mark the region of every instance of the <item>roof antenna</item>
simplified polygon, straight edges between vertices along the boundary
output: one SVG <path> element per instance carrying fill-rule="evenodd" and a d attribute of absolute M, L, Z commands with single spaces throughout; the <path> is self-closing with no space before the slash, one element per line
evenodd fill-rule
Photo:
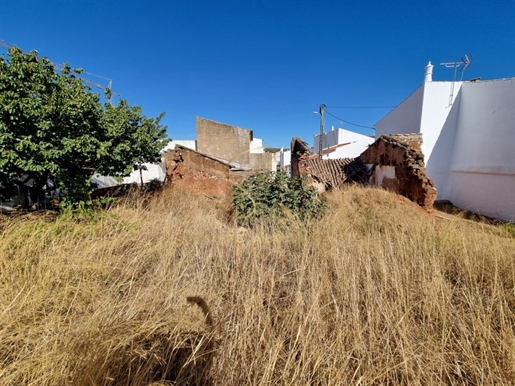
<path fill-rule="evenodd" d="M 472 64 L 473 58 L 472 54 L 468 53 L 463 56 L 461 61 L 455 62 L 445 62 L 439 64 L 449 68 L 454 68 L 454 76 L 453 81 L 451 87 L 449 102 L 449 106 L 451 106 L 453 102 L 454 96 L 454 88 L 456 80 L 457 68 L 463 65 L 460 70 L 461 74 L 460 81 L 462 81 L 465 70 Z"/>

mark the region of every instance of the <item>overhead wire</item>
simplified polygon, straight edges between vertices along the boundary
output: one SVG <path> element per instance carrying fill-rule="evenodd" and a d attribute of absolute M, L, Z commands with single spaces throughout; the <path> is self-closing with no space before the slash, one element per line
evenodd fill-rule
<path fill-rule="evenodd" d="M 379 109 L 394 108 L 398 106 L 396 106 L 325 106 L 329 108 L 349 109 Z"/>
<path fill-rule="evenodd" d="M 338 117 L 331 113 L 326 110 L 324 110 L 326 114 L 327 114 L 341 121 L 354 126 L 370 129 L 375 130 L 375 128 L 374 127 L 362 125 L 350 122 L 339 117 Z"/>

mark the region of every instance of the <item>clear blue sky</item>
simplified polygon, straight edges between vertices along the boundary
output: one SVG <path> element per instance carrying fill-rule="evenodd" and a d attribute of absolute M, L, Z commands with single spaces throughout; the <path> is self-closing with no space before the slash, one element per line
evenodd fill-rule
<path fill-rule="evenodd" d="M 422 83 L 425 65 L 431 60 L 435 64 L 433 80 L 453 80 L 453 70 L 439 66 L 440 62 L 459 61 L 464 54 L 473 53 L 474 61 L 463 78 L 497 79 L 515 76 L 515 1 L 322 1 L 250 0 L 246 1 L 102 0 L 83 1 L 71 0 L 0 0 L 0 38 L 27 51 L 34 49 L 55 62 L 67 61 L 70 65 L 113 79 L 113 89 L 131 104 L 142 106 L 145 116 L 156 116 L 165 110 L 169 136 L 175 139 L 195 139 L 195 115 L 254 130 L 254 136 L 264 139 L 265 146 L 288 147 L 292 136 L 300 136 L 311 144 L 319 128 L 319 116 L 312 113 L 323 103 L 329 106 L 396 106 Z M 337 109 L 328 107 L 327 111 L 347 121 L 372 127 L 390 109 Z M 326 129 L 340 125 L 339 119 L 326 115 Z M 343 123 L 345 128 L 369 135 L 374 131 Z"/>

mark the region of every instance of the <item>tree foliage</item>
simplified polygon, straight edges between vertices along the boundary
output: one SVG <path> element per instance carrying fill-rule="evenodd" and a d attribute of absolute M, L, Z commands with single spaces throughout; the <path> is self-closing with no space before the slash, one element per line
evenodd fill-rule
<path fill-rule="evenodd" d="M 288 213 L 292 213 L 302 220 L 317 219 L 322 217 L 326 210 L 326 200 L 318 194 L 316 188 L 307 185 L 305 179 L 295 178 L 288 179 L 286 172 L 269 172 L 259 173 L 248 178 L 241 184 L 234 187 L 233 206 L 238 222 L 243 225 L 253 225 L 257 223 L 270 223 L 279 218 L 283 218 Z"/>
<path fill-rule="evenodd" d="M 160 160 L 160 151 L 166 143 L 166 128 L 159 123 L 163 114 L 156 118 L 148 118 L 143 116 L 141 107 L 131 106 L 122 99 L 116 107 L 108 103 L 102 104 L 99 95 L 85 85 L 80 77 L 82 69 L 72 69 L 66 63 L 59 73 L 47 58 L 40 58 L 36 51 L 25 54 L 15 47 L 0 57 L 0 196 L 9 197 L 21 184 L 31 181 L 36 191 L 40 191 L 51 175 L 68 191 L 70 199 L 74 202 L 84 200 L 90 190 L 89 182 L 92 175 L 98 173 L 115 177 L 127 175 L 145 162 L 156 162 Z"/>

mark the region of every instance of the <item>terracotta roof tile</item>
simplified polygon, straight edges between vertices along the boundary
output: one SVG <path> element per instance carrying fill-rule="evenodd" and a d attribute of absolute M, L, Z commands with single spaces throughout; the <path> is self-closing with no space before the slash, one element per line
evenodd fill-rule
<path fill-rule="evenodd" d="M 360 161 L 353 158 L 331 159 L 325 160 L 317 158 L 317 159 L 309 159 L 309 165 L 311 177 L 315 180 L 324 184 L 327 188 L 339 186 L 350 179 L 355 181 L 355 177 L 361 178 L 360 177 L 365 174 L 365 165 Z"/>

